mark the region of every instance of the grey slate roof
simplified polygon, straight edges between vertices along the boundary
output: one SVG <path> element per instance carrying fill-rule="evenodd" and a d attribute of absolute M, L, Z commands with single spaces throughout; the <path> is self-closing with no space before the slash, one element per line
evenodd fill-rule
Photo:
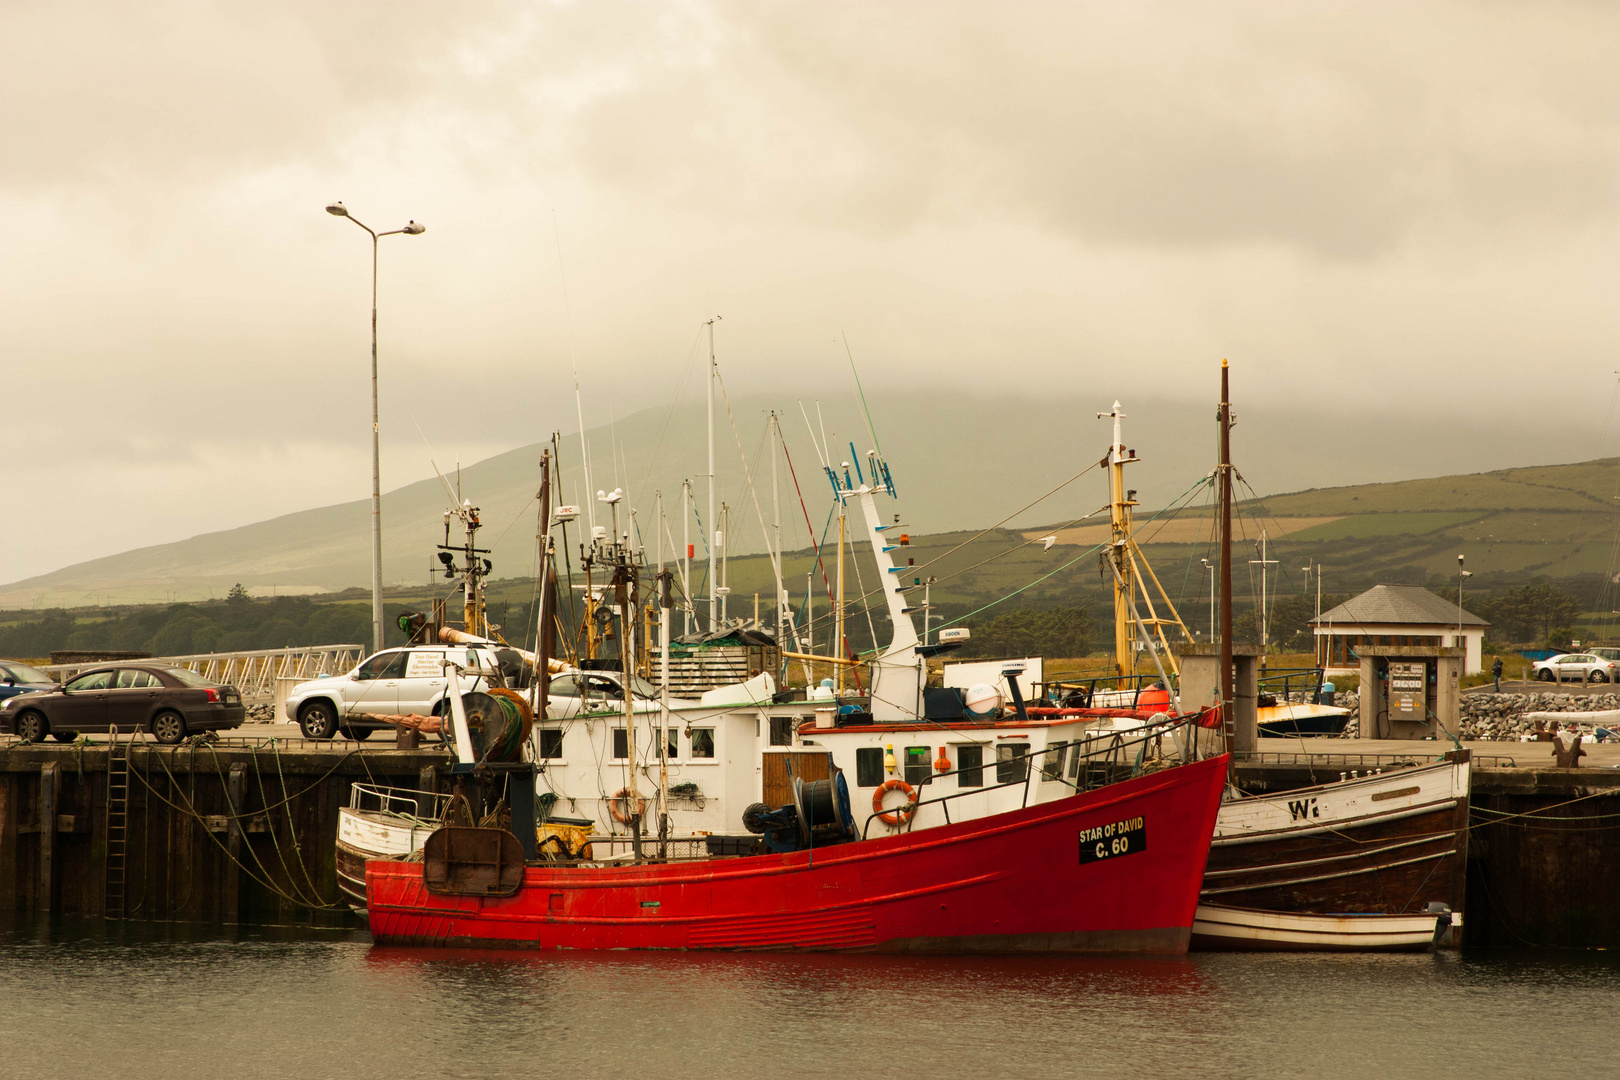
<path fill-rule="evenodd" d="M 1400 585 L 1378 585 L 1323 614 L 1312 623 L 1316 625 L 1378 624 L 1437 626 L 1458 626 L 1458 606 L 1420 586 Z M 1491 624 L 1464 609 L 1461 624 L 1466 627 L 1483 627 Z"/>

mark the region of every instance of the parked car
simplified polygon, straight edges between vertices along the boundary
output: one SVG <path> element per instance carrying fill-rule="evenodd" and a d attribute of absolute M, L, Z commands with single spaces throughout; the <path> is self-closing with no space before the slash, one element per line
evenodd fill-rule
<path fill-rule="evenodd" d="M 1620 659 L 1600 656 L 1595 651 L 1555 655 L 1534 665 L 1535 678 L 1540 681 L 1553 682 L 1573 681 L 1614 682 L 1620 679 Z"/>
<path fill-rule="evenodd" d="M 567 719 L 587 713 L 622 710 L 624 695 L 620 672 L 614 671 L 593 671 L 570 672 L 553 676 L 548 687 L 547 719 Z M 658 687 L 642 677 L 633 675 L 631 687 L 635 713 L 652 713 L 661 711 L 661 696 Z M 683 704 L 692 704 L 685 699 L 672 699 Z"/>
<path fill-rule="evenodd" d="M 390 728 L 390 723 L 377 717 L 393 714 L 444 715 L 447 684 L 444 667 L 447 659 L 468 671 L 460 678 L 463 693 L 484 689 L 491 684 L 488 673 L 499 671 L 505 686 L 527 686 L 527 668 L 514 650 L 496 645 L 440 645 L 393 648 L 369 656 L 348 672 L 298 683 L 286 699 L 286 714 L 295 718 L 306 738 L 325 740 L 339 733 L 359 741 L 369 737 L 373 731 Z"/>
<path fill-rule="evenodd" d="M 19 695 L 56 689 L 56 684 L 50 675 L 31 666 L 17 661 L 0 660 L 0 701 Z"/>
<path fill-rule="evenodd" d="M 66 743 L 82 732 L 105 733 L 116 727 L 120 733 L 148 732 L 160 743 L 173 744 L 196 732 L 236 728 L 245 720 L 245 710 L 236 687 L 209 680 L 187 669 L 145 664 L 124 664 L 86 669 L 58 689 L 15 696 L 0 703 L 0 730 L 38 743 L 48 734 Z"/>

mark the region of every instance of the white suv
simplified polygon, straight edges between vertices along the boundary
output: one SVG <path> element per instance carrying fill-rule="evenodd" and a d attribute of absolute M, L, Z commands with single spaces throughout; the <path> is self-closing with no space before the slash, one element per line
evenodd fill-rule
<path fill-rule="evenodd" d="M 329 739 L 340 732 L 354 739 L 366 739 L 373 731 L 391 726 L 375 717 L 393 714 L 443 715 L 447 683 L 444 667 L 447 659 L 465 670 L 460 679 L 463 693 L 485 689 L 491 682 L 482 672 L 505 671 L 515 675 L 515 652 L 498 645 L 423 645 L 384 650 L 369 657 L 345 674 L 322 677 L 296 685 L 287 697 L 286 713 L 297 720 L 306 738 Z"/>

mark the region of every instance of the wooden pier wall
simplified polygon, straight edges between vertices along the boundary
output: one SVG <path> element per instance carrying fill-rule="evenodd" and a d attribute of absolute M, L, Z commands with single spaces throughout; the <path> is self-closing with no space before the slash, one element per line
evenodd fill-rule
<path fill-rule="evenodd" d="M 290 750 L 276 746 L 160 747 L 142 740 L 130 747 L 122 912 L 128 919 L 324 926 L 353 925 L 353 917 L 338 904 L 333 852 L 338 813 L 355 781 L 419 789 L 445 760 L 442 750 L 354 749 L 352 745 Z M 1620 948 L 1620 768 L 1475 768 L 1473 782 L 1464 939 L 1465 946 Z M 0 917 L 12 919 L 50 915 L 108 916 L 109 892 L 118 918 L 117 888 L 109 889 L 109 831 L 109 747 L 18 745 L 0 748 Z M 1240 765 L 1237 782 L 1251 792 L 1277 792 L 1338 778 L 1338 770 L 1298 765 Z"/>
<path fill-rule="evenodd" d="M 116 801 L 109 816 L 109 790 L 118 793 L 117 768 L 109 785 L 109 746 L 89 746 L 15 745 L 0 750 L 0 915 L 25 918 L 49 914 L 212 923 L 242 922 L 342 927 L 354 919 L 338 902 L 333 855 L 339 806 L 347 804 L 354 780 L 417 788 L 444 754 L 387 749 L 289 751 L 277 746 L 161 747 L 143 740 L 129 746 L 122 875 L 119 882 Z"/>

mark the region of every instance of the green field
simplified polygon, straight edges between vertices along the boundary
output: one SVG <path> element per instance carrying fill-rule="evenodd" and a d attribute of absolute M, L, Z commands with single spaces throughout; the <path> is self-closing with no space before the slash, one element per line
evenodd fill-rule
<path fill-rule="evenodd" d="M 1287 539 L 1295 543 L 1389 536 L 1422 535 L 1450 526 L 1459 525 L 1482 516 L 1476 511 L 1459 511 L 1395 512 L 1358 514 L 1289 534 Z"/>

